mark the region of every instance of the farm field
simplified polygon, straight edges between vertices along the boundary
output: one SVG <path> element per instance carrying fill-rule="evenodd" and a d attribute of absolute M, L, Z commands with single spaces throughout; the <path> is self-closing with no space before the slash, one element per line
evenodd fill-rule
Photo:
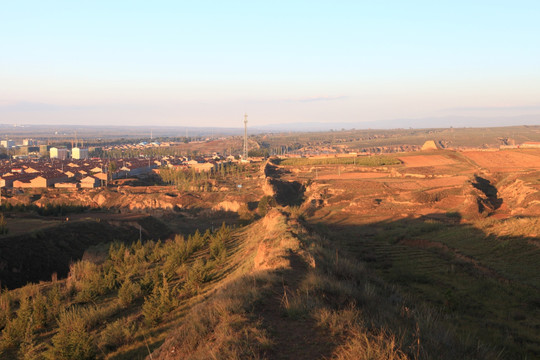
<path fill-rule="evenodd" d="M 341 179 L 345 180 L 346 179 L 366 179 L 377 178 L 388 177 L 389 175 L 388 173 L 376 172 L 350 172 L 342 173 L 340 172 L 336 174 L 325 174 L 318 177 L 319 180 Z"/>
<path fill-rule="evenodd" d="M 470 336 L 490 346 L 501 346 L 506 349 L 502 358 L 521 358 L 525 356 L 540 357 L 540 338 L 537 330 L 540 326 L 540 309 L 537 305 L 540 292 L 540 258 L 539 233 L 536 228 L 540 213 L 535 203 L 540 197 L 535 177 L 521 171 L 539 166 L 540 152 L 524 151 L 463 152 L 454 154 L 447 152 L 443 155 L 412 153 L 397 157 L 404 163 L 387 168 L 387 173 L 394 177 L 360 178 L 319 175 L 319 180 L 313 180 L 311 198 L 321 199 L 324 205 L 312 210 L 308 222 L 330 239 L 340 244 L 346 252 L 369 265 L 379 276 L 398 287 L 403 293 L 423 303 L 438 309 L 440 318 L 452 325 L 461 336 Z M 427 173 L 399 176 L 406 169 L 422 167 L 430 166 L 439 177 L 432 177 Z M 528 214 L 517 222 L 511 211 Z M 450 163 L 456 166 L 443 176 Z M 501 175 L 501 164 L 506 171 Z"/>
<path fill-rule="evenodd" d="M 399 157 L 399 161 L 400 160 L 408 167 L 436 166 L 453 164 L 456 162 L 449 158 L 445 157 L 441 155 L 415 155 L 413 156 L 409 156 Z"/>
<path fill-rule="evenodd" d="M 540 150 L 508 150 L 504 151 L 464 151 L 462 154 L 473 161 L 481 167 L 493 172 L 502 172 L 521 171 L 529 169 L 536 169 L 540 168 Z"/>

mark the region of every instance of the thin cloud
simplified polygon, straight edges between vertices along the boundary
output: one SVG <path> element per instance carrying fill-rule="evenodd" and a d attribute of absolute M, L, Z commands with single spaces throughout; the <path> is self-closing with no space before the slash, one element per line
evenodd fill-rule
<path fill-rule="evenodd" d="M 459 107 L 444 109 L 443 111 L 447 112 L 460 111 L 480 112 L 495 111 L 540 111 L 540 105 L 530 105 L 526 106 L 489 106 L 467 107 Z"/>
<path fill-rule="evenodd" d="M 9 102 L 4 102 L 0 101 L 0 112 L 35 112 L 44 111 L 42 112 L 53 111 L 57 112 L 66 111 L 75 111 L 82 110 L 86 111 L 97 110 L 118 110 L 148 108 L 154 108 L 158 105 L 148 104 L 134 104 L 124 103 L 102 104 L 80 105 L 61 105 L 27 101 Z"/>
<path fill-rule="evenodd" d="M 0 111 L 19 112 L 45 111 L 58 110 L 62 108 L 58 106 L 50 104 L 35 102 L 29 102 L 21 101 L 19 102 L 0 102 Z"/>
<path fill-rule="evenodd" d="M 329 101 L 342 100 L 348 98 L 347 96 L 318 96 L 314 97 L 309 97 L 297 99 L 296 101 L 301 102 L 320 102 Z"/>

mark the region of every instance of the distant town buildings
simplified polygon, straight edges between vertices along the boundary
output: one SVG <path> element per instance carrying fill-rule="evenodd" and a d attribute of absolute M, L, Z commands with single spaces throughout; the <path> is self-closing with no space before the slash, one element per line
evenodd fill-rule
<path fill-rule="evenodd" d="M 88 159 L 89 157 L 89 150 L 84 148 L 74 147 L 72 150 L 72 158 L 80 160 L 81 159 Z"/>
<path fill-rule="evenodd" d="M 54 158 L 58 159 L 65 160 L 68 158 L 68 152 L 67 148 L 51 147 L 50 150 L 50 158 Z"/>
<path fill-rule="evenodd" d="M 218 171 L 228 164 L 242 162 L 231 154 L 227 157 L 217 152 L 210 154 L 189 156 L 175 155 L 168 155 L 155 157 L 142 155 L 148 149 L 152 150 L 159 148 L 172 147 L 178 144 L 174 142 L 157 142 L 130 144 L 119 144 L 97 147 L 85 148 L 76 146 L 71 148 L 63 145 L 49 146 L 31 139 L 26 139 L 17 141 L 7 140 L 2 141 L 2 146 L 16 149 L 0 159 L 0 187 L 13 189 L 19 191 L 29 188 L 61 188 L 67 190 L 73 190 L 98 187 L 106 185 L 112 180 L 143 175 L 153 172 L 159 174 L 160 168 L 167 168 L 173 170 L 203 172 Z M 249 160 L 257 161 L 256 157 Z"/>
<path fill-rule="evenodd" d="M 80 159 L 82 160 L 56 158 L 55 162 L 43 159 L 17 159 L 0 161 L 0 187 L 24 189 L 25 188 L 38 188 L 55 187 L 68 189 L 87 188 L 94 188 L 104 185 L 110 180 L 141 175 L 149 173 L 158 166 L 154 160 L 141 158 L 130 158 L 115 160 L 93 159 Z M 60 149 L 60 157 L 64 153 L 62 148 L 51 148 L 53 153 Z"/>
<path fill-rule="evenodd" d="M 22 145 L 25 146 L 36 146 L 38 145 L 38 141 L 37 140 L 29 139 L 24 139 Z"/>
<path fill-rule="evenodd" d="M 41 144 L 43 145 L 39 145 L 39 152 L 41 156 L 46 156 L 49 152 L 50 147 L 49 145 Z"/>
<path fill-rule="evenodd" d="M 2 140 L 1 142 L 0 140 L 0 145 L 5 148 L 8 149 L 10 149 L 14 147 L 15 146 L 15 142 L 12 140 Z"/>

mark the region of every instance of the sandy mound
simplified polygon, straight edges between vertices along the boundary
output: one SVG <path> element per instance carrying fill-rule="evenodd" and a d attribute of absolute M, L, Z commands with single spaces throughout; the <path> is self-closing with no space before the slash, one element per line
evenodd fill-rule
<path fill-rule="evenodd" d="M 438 148 L 436 144 L 433 140 L 429 140 L 425 142 L 421 148 L 421 150 L 437 150 Z"/>

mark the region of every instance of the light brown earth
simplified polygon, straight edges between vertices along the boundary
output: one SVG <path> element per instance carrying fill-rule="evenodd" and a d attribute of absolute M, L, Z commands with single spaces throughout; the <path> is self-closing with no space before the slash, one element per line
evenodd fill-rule
<path fill-rule="evenodd" d="M 540 167 L 540 150 L 478 151 L 456 152 L 445 150 L 431 154 L 419 153 L 408 153 L 398 157 L 404 164 L 378 168 L 377 171 L 366 171 L 358 172 L 354 165 L 330 166 L 317 167 L 316 177 L 312 168 L 304 167 L 290 168 L 288 175 L 283 175 L 290 180 L 303 179 L 312 181 L 306 204 L 323 204 L 319 211 L 327 218 L 332 218 L 338 222 L 349 213 L 358 216 L 376 216 L 380 218 L 415 217 L 430 214 L 461 213 L 462 221 L 488 215 L 497 218 L 505 218 L 512 214 L 535 215 L 539 213 L 540 203 L 540 187 L 531 171 Z M 478 177 L 487 181 L 494 187 L 498 198 L 488 199 L 488 195 L 474 185 Z M 327 211 L 327 207 L 333 210 Z"/>
<path fill-rule="evenodd" d="M 521 171 L 527 169 L 540 169 L 540 150 L 532 149 L 530 150 L 515 150 L 493 151 L 467 151 L 461 152 L 464 156 L 473 161 L 481 167 L 493 172 L 504 172 Z"/>
<path fill-rule="evenodd" d="M 326 174 L 318 177 L 319 180 L 329 180 L 334 179 L 338 180 L 340 179 L 344 180 L 349 179 L 364 179 L 377 178 L 388 177 L 390 173 L 384 172 L 345 172 L 338 174 L 339 173 L 333 174 Z"/>
<path fill-rule="evenodd" d="M 399 157 L 399 161 L 400 160 L 408 167 L 413 167 L 434 166 L 447 165 L 455 163 L 455 161 L 444 156 L 440 155 L 415 155 L 413 156 L 409 156 Z"/>

